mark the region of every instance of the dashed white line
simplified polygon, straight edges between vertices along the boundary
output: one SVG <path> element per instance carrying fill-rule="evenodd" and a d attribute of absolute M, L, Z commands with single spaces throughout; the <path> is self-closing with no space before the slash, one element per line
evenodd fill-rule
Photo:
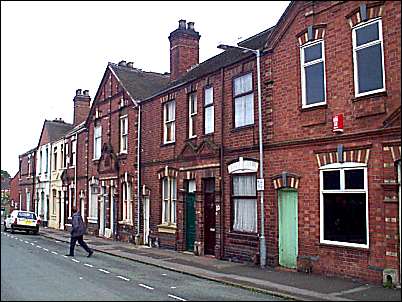
<path fill-rule="evenodd" d="M 29 243 L 34 246 L 36 244 L 33 243 Z"/>
<path fill-rule="evenodd" d="M 58 255 L 58 253 L 54 251 L 52 251 L 53 254 Z"/>
<path fill-rule="evenodd" d="M 60 241 L 55 240 L 57 241 L 54 242 L 59 243 Z"/>
<path fill-rule="evenodd" d="M 100 269 L 98 269 L 98 270 L 107 274 L 111 273 L 110 272 L 106 270 Z"/>
<path fill-rule="evenodd" d="M 50 251 L 48 249 L 44 248 L 43 249 L 43 250 L 48 251 Z"/>
<path fill-rule="evenodd" d="M 27 241 L 23 241 L 28 244 L 30 242 Z"/>
<path fill-rule="evenodd" d="M 88 267 L 93 267 L 93 265 L 85 263 L 84 265 Z"/>
<path fill-rule="evenodd" d="M 151 287 L 143 284 L 141 283 L 139 284 L 138 285 L 147 289 L 153 290 L 154 288 Z"/>
<path fill-rule="evenodd" d="M 22 242 L 24 241 L 22 239 L 18 239 Z"/>
<path fill-rule="evenodd" d="M 187 301 L 184 299 L 179 297 L 169 294 L 168 295 L 169 297 L 182 301 Z"/>
<path fill-rule="evenodd" d="M 38 248 L 43 248 L 41 246 L 37 245 L 35 246 Z"/>
<path fill-rule="evenodd" d="M 80 261 L 73 258 L 71 260 L 77 263 L 81 262 Z"/>
<path fill-rule="evenodd" d="M 172 286 L 169 288 L 174 289 L 176 288 L 176 286 Z"/>
<path fill-rule="evenodd" d="M 126 281 L 130 281 L 131 280 L 122 276 L 118 276 L 120 275 L 116 276 L 116 277 Z"/>
<path fill-rule="evenodd" d="M 65 255 L 63 255 L 64 258 L 69 258 Z"/>

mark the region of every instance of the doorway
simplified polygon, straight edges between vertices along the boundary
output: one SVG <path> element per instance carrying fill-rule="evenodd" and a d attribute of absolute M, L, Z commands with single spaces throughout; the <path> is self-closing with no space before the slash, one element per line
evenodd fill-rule
<path fill-rule="evenodd" d="M 298 215 L 297 204 L 298 202 L 297 191 L 293 190 L 284 189 L 278 191 L 279 225 L 279 265 L 289 268 L 297 268 L 298 243 Z"/>
<path fill-rule="evenodd" d="M 143 199 L 143 224 L 144 222 L 143 229 L 143 235 L 144 245 L 149 245 L 149 225 L 150 207 L 150 201 L 149 196 L 144 196 Z"/>
<path fill-rule="evenodd" d="M 195 180 L 189 180 L 187 184 L 187 191 L 185 200 L 186 208 L 186 227 L 185 231 L 186 235 L 186 250 L 190 251 L 194 251 L 194 243 L 196 235 L 196 228 L 195 221 L 196 223 L 195 206 Z"/>
<path fill-rule="evenodd" d="M 215 227 L 216 225 L 216 220 L 215 197 L 215 178 L 208 178 L 203 180 L 204 188 L 203 194 L 204 196 L 204 254 L 209 255 L 215 255 L 216 231 Z"/>

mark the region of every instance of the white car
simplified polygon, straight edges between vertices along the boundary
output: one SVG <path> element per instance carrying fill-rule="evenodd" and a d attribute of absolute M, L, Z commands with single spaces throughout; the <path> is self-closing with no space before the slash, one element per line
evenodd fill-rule
<path fill-rule="evenodd" d="M 31 232 L 36 235 L 39 231 L 39 227 L 41 222 L 34 212 L 18 210 L 14 210 L 4 221 L 4 232 L 10 229 L 13 234 L 15 230 L 27 231 L 27 233 Z"/>

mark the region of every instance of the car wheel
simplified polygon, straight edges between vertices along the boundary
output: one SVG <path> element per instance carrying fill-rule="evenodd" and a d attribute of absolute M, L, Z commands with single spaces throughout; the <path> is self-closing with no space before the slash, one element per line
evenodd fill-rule
<path fill-rule="evenodd" d="M 14 234 L 15 232 L 14 228 L 12 226 L 11 228 L 11 233 Z"/>
<path fill-rule="evenodd" d="M 32 232 L 34 235 L 38 235 L 38 231 L 34 231 Z"/>
<path fill-rule="evenodd" d="M 4 231 L 7 232 L 8 228 L 7 230 L 6 223 L 4 221 Z"/>

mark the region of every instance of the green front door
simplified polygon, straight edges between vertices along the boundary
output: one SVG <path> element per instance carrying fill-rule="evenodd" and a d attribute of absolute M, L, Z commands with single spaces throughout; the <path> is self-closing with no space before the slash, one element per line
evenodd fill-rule
<path fill-rule="evenodd" d="M 195 193 L 187 193 L 186 196 L 186 250 L 190 251 L 194 251 L 195 231 Z"/>
<path fill-rule="evenodd" d="M 298 244 L 298 240 L 297 197 L 297 191 L 291 190 L 280 190 L 278 195 L 279 211 L 279 265 L 289 268 L 296 268 L 297 264 Z"/>

